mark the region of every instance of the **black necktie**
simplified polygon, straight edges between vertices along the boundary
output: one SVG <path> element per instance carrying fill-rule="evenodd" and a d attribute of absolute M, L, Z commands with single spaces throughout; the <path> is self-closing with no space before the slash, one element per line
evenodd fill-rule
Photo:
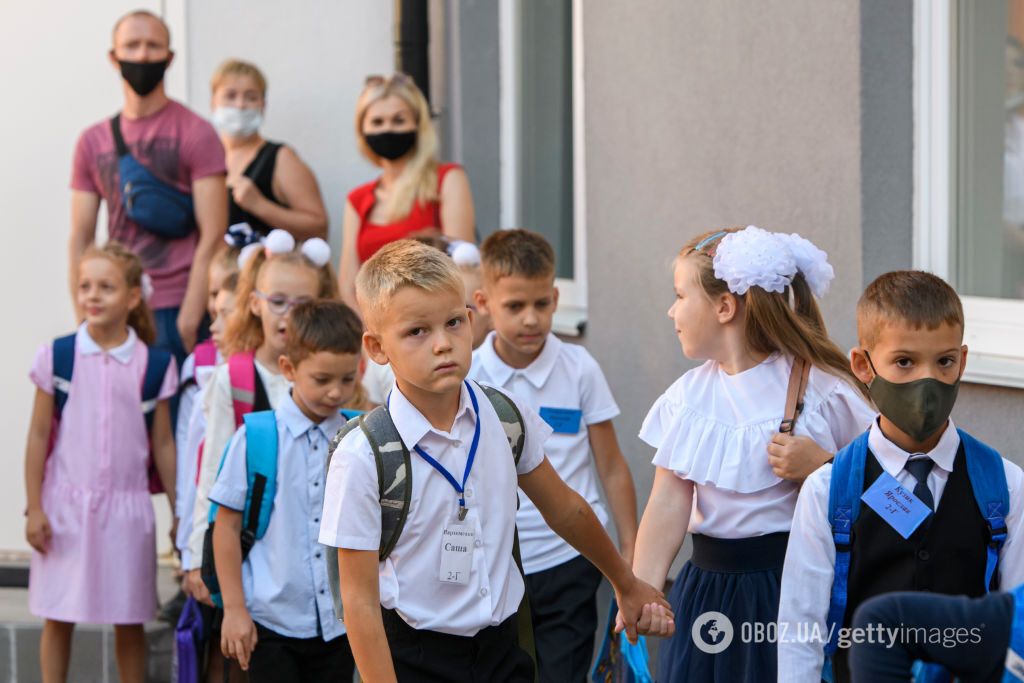
<path fill-rule="evenodd" d="M 934 461 L 929 456 L 909 461 L 905 464 L 905 469 L 912 474 L 916 481 L 913 491 L 914 496 L 927 505 L 930 509 L 934 510 L 935 506 L 932 494 L 927 484 L 927 478 L 934 465 Z"/>

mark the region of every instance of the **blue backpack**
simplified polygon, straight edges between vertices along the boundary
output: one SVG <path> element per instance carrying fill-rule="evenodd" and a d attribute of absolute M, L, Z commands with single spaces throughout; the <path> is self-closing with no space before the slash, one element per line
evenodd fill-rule
<path fill-rule="evenodd" d="M 190 194 L 183 192 L 161 180 L 133 157 L 124 141 L 120 128 L 120 113 L 111 119 L 111 129 L 119 160 L 119 186 L 123 204 L 129 218 L 141 227 L 165 239 L 178 239 L 188 236 L 196 228 L 193 200 Z"/>
<path fill-rule="evenodd" d="M 847 608 L 847 595 L 852 544 L 852 528 L 858 517 L 863 490 L 869 431 L 865 432 L 837 454 L 832 467 L 828 512 L 836 553 L 834 573 L 827 619 L 827 626 L 830 639 L 826 645 L 822 679 L 830 683 L 834 680 L 832 668 L 832 658 L 838 648 L 839 631 Z M 988 526 L 989 532 L 986 561 L 984 591 L 988 592 L 997 568 L 1000 551 L 1007 538 L 1005 518 L 1010 508 L 1008 488 L 1001 456 L 993 449 L 961 430 L 957 430 L 965 451 L 967 471 L 977 505 Z M 949 680 L 950 676 L 939 665 L 919 663 L 915 668 L 915 681 Z"/>
<path fill-rule="evenodd" d="M 76 333 L 54 339 L 52 346 L 52 361 L 54 396 L 54 409 L 51 433 L 51 441 L 48 453 L 52 451 L 63 410 L 69 398 L 74 367 L 76 346 Z M 171 354 L 167 350 L 149 346 L 141 391 L 141 405 L 146 425 L 147 433 L 151 435 L 154 416 L 160 389 L 171 361 Z M 154 494 L 163 492 L 163 487 L 151 455 L 149 463 L 149 491 Z"/>
<path fill-rule="evenodd" d="M 243 514 L 243 526 L 240 538 L 243 562 L 246 558 L 256 541 L 263 538 L 268 528 L 277 486 L 278 450 L 278 436 L 275 413 L 271 410 L 248 413 L 243 418 L 246 431 L 246 451 L 247 491 Z M 208 519 L 209 525 L 205 536 L 202 556 L 201 577 L 210 592 L 212 601 L 219 607 L 223 607 L 219 584 L 216 574 L 213 551 L 213 529 L 219 506 L 211 501 Z M 341 410 L 342 415 L 349 419 L 361 415 L 361 411 Z M 227 446 L 218 467 L 218 475 L 225 461 Z"/>
<path fill-rule="evenodd" d="M 1003 683 L 1024 683 L 1024 584 L 1020 584 L 1011 591 L 1014 601 L 1014 609 L 1010 640 L 1004 670 Z"/>

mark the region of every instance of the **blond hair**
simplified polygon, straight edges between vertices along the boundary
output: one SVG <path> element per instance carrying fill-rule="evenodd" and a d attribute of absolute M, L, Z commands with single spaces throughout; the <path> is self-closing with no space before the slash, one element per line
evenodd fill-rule
<path fill-rule="evenodd" d="M 761 353 L 781 352 L 793 357 L 803 359 L 821 370 L 838 377 L 858 389 L 864 397 L 868 398 L 866 387 L 853 375 L 846 357 L 829 337 L 824 320 L 817 303 L 804 276 L 798 272 L 788 287 L 782 293 L 770 292 L 754 285 L 743 295 L 732 294 L 742 303 L 745 341 L 749 350 Z M 715 276 L 712 262 L 722 236 L 744 229 L 735 227 L 705 233 L 689 241 L 680 252 L 677 259 L 687 259 L 696 265 L 698 283 L 710 299 L 730 292 L 727 283 Z"/>
<path fill-rule="evenodd" d="M 123 245 L 115 241 L 110 241 L 101 247 L 94 245 L 89 246 L 83 254 L 80 263 L 96 258 L 102 258 L 108 260 L 119 268 L 123 275 L 128 288 L 137 288 L 142 289 L 142 282 L 144 271 L 143 266 L 139 257 Z M 152 345 L 156 339 L 155 325 L 152 313 L 144 296 L 140 296 L 139 303 L 128 314 L 127 324 L 134 330 L 139 339 L 148 345 Z"/>
<path fill-rule="evenodd" d="M 446 254 L 414 240 L 398 240 L 383 247 L 360 268 L 356 278 L 356 297 L 363 315 L 371 325 L 399 290 L 409 286 L 431 293 L 451 291 L 464 298 L 464 287 L 458 268 Z"/>
<path fill-rule="evenodd" d="M 300 250 L 301 245 L 297 245 L 294 251 L 267 256 L 267 249 L 260 249 L 248 259 L 240 271 L 236 293 L 236 305 L 225 326 L 226 351 L 227 355 L 255 350 L 263 344 L 264 338 L 261 319 L 253 313 L 248 303 L 257 286 L 263 267 L 268 263 L 286 263 L 306 266 L 317 273 L 319 285 L 318 299 L 339 299 L 337 282 L 332 268 L 329 262 L 320 268 L 306 258 Z"/>
<path fill-rule="evenodd" d="M 387 79 L 374 79 L 366 85 L 357 102 L 355 118 L 355 127 L 358 147 L 363 156 L 375 165 L 382 166 L 382 159 L 370 149 L 363 134 L 363 124 L 368 108 L 376 102 L 391 96 L 397 96 L 409 107 L 417 124 L 417 141 L 414 153 L 389 191 L 383 208 L 386 222 L 393 223 L 409 215 L 415 201 L 425 203 L 438 200 L 438 143 L 429 106 L 423 94 L 410 77 L 404 74 L 395 74 Z"/>
<path fill-rule="evenodd" d="M 964 329 L 964 315 L 961 301 L 954 288 L 937 276 L 923 271 L 893 271 L 880 276 L 869 284 L 857 303 L 856 311 L 858 336 L 861 345 L 870 349 L 876 343 L 879 330 L 886 325 L 903 323 L 913 329 L 935 330 L 943 324 Z"/>
<path fill-rule="evenodd" d="M 211 77 L 210 83 L 211 93 L 216 91 L 228 77 L 237 76 L 253 78 L 262 97 L 266 97 L 267 85 L 266 78 L 257 66 L 251 63 L 236 59 L 228 59 L 219 65 Z"/>

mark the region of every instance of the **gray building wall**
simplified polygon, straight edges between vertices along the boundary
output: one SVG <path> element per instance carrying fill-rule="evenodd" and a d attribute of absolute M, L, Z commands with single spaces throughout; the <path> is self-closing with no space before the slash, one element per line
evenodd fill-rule
<path fill-rule="evenodd" d="M 752 223 L 771 230 L 800 232 L 828 252 L 837 276 L 822 304 L 831 334 L 843 350 L 856 344 L 854 306 L 865 284 L 884 271 L 912 268 L 913 204 L 913 3 L 909 0 L 863 0 L 859 3 L 822 3 L 811 0 L 774 0 L 755 4 L 735 0 L 651 3 L 642 12 L 621 3 L 588 3 L 584 8 L 588 286 L 587 346 L 603 366 L 623 411 L 617 427 L 644 505 L 653 474 L 651 450 L 634 437 L 653 400 L 692 363 L 684 359 L 665 312 L 671 303 L 670 261 L 688 237 L 712 228 Z M 953 419 L 1019 463 L 1024 454 L 1015 435 L 1024 406 L 1024 391 L 981 385 L 964 385 Z"/>
<path fill-rule="evenodd" d="M 500 128 L 499 113 L 500 99 L 499 24 L 498 3 L 491 0 L 445 0 L 446 39 L 445 48 L 446 101 L 442 104 L 442 154 L 448 159 L 461 163 L 465 168 L 471 183 L 479 235 L 483 238 L 500 227 Z"/>
<path fill-rule="evenodd" d="M 855 3 L 821 3 L 814 0 L 776 0 L 760 3 L 725 0 L 717 2 L 656 2 L 640 11 L 627 3 L 588 3 L 584 8 L 587 234 L 589 280 L 587 346 L 603 366 L 624 413 L 617 421 L 621 442 L 632 464 L 642 506 L 653 478 L 652 451 L 635 437 L 648 407 L 684 370 L 695 365 L 685 360 L 665 311 L 672 302 L 671 259 L 691 236 L 716 227 L 751 224 L 805 235 L 829 253 L 838 274 L 823 305 L 831 332 L 845 349 L 854 342 L 853 308 L 862 283 L 859 11 Z"/>

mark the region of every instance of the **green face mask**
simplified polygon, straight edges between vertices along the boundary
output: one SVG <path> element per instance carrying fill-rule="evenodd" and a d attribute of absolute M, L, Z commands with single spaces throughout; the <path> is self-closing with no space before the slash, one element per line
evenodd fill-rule
<path fill-rule="evenodd" d="M 933 378 L 926 378 L 904 383 L 893 383 L 881 377 L 875 369 L 869 355 L 864 351 L 875 377 L 868 386 L 869 392 L 881 414 L 917 442 L 923 442 L 936 433 L 947 421 L 957 398 L 960 381 L 948 384 Z"/>

